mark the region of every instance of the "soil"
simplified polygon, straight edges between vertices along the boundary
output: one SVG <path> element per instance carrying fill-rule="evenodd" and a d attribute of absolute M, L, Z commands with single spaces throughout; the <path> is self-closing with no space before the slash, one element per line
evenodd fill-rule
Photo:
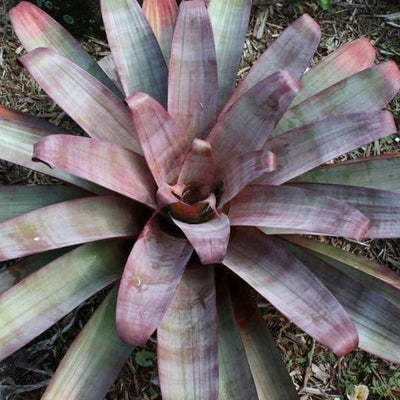
<path fill-rule="evenodd" d="M 358 0 L 333 1 L 333 8 L 329 11 L 323 11 L 317 0 L 292 2 L 255 0 L 248 33 L 238 79 L 242 78 L 269 43 L 291 22 L 305 12 L 309 13 L 321 26 L 323 34 L 314 62 L 353 39 L 366 36 L 376 48 L 378 61 L 391 59 L 400 64 L 400 5 L 398 1 Z M 258 305 L 264 312 L 266 322 L 271 329 L 301 399 L 348 399 L 355 385 L 360 384 L 368 385 L 370 392 L 369 399 L 400 399 L 400 368 L 358 350 L 339 359 L 294 326 L 261 298 Z M 66 350 L 104 296 L 102 292 L 86 302 L 23 349 L 0 364 L 0 399 L 21 400 L 37 400 Z M 10 4 L 7 0 L 0 0 L 0 104 L 47 119 L 77 133 L 82 132 L 47 96 L 16 61 L 24 51 L 11 29 L 7 15 Z M 107 395 L 106 400 L 136 400 L 160 399 L 156 364 L 154 339 L 149 342 L 147 348 L 135 350 L 120 376 Z M 400 268 L 400 242 L 396 240 L 379 240 L 357 243 L 336 239 L 330 239 L 333 244 L 375 260 L 396 270 Z M 0 160 L 0 184 L 31 184 L 55 182 L 54 179 Z M 400 151 L 400 139 L 396 134 L 345 155 L 340 160 L 384 153 Z M 82 40 L 94 57 L 99 58 L 110 52 L 104 40 L 91 36 L 84 36 Z M 398 123 L 400 118 L 400 97 L 396 97 L 389 106 Z"/>

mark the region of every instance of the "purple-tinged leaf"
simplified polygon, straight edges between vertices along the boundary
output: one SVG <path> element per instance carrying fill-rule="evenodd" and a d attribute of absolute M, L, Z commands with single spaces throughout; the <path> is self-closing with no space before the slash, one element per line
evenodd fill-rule
<path fill-rule="evenodd" d="M 257 181 L 259 183 L 276 185 L 281 184 L 330 160 L 354 149 L 397 131 L 393 117 L 387 110 L 382 112 L 349 114 L 329 117 L 292 130 L 284 133 L 267 141 L 264 147 L 277 155 L 277 170 L 264 176 Z"/>
<path fill-rule="evenodd" d="M 200 259 L 203 264 L 220 263 L 223 259 L 225 255 L 229 240 L 230 230 L 230 225 L 228 217 L 223 213 L 215 215 L 208 221 L 200 223 L 187 223 L 171 217 L 174 222 L 183 232 L 195 250 Z"/>
<path fill-rule="evenodd" d="M 400 289 L 400 275 L 392 270 L 375 262 L 340 249 L 319 241 L 309 239 L 295 235 L 286 236 L 282 237 L 287 241 L 311 251 L 328 262 L 341 270 L 352 278 L 367 286 L 372 290 L 376 290 L 376 287 L 371 287 L 366 279 L 361 280 L 360 276 L 370 276 L 373 281 L 382 281 L 389 292 L 388 286 L 392 286 L 399 293 L 398 300 L 392 302 L 400 308 L 400 293 L 398 289 Z"/>
<path fill-rule="evenodd" d="M 293 181 L 298 182 L 336 184 L 365 187 L 391 191 L 400 192 L 400 153 L 393 153 L 347 161 L 335 164 L 323 166 L 296 177 Z"/>
<path fill-rule="evenodd" d="M 73 200 L 45 207 L 17 217 L 0 224 L 0 235 L 2 239 L 0 251 L 0 261 L 24 256 L 71 245 L 110 238 L 118 238 L 133 237 L 140 232 L 143 220 L 147 213 L 144 209 L 123 198 L 115 196 L 99 196 Z"/>
<path fill-rule="evenodd" d="M 253 152 L 244 153 L 237 155 L 227 162 L 223 167 L 223 193 L 220 200 L 219 205 L 221 207 L 235 197 L 239 192 L 256 179 L 265 173 L 274 171 L 276 168 L 276 155 L 268 151 L 251 151 Z"/>
<path fill-rule="evenodd" d="M 290 251 L 294 253 L 329 289 L 345 308 L 356 325 L 359 336 L 359 347 L 364 350 L 392 362 L 396 363 L 400 363 L 400 346 L 399 342 L 400 322 L 400 310 L 383 298 L 359 283 L 351 279 L 341 272 L 325 262 L 298 247 L 290 246 Z"/>
<path fill-rule="evenodd" d="M 341 47 L 326 57 L 319 63 L 308 71 L 301 79 L 301 89 L 291 105 L 292 107 L 321 91 L 348 77 L 366 69 L 372 66 L 374 62 L 376 54 L 374 47 L 369 42 L 367 38 L 360 38 L 349 43 Z"/>
<path fill-rule="evenodd" d="M 208 134 L 211 127 L 215 122 L 217 115 L 218 89 L 218 81 L 215 48 L 212 29 L 207 10 L 203 0 L 196 0 L 188 2 L 182 2 L 180 6 L 171 49 L 169 78 L 168 85 L 169 89 L 168 96 L 168 111 L 175 120 L 183 133 L 191 140 L 197 137 L 202 139 Z"/>
<path fill-rule="evenodd" d="M 300 233 L 350 237 L 360 240 L 365 236 L 370 223 L 369 219 L 356 209 L 331 197 L 314 192 L 293 187 L 279 186 L 268 186 L 252 185 L 244 189 L 232 202 L 229 211 L 229 219 L 232 225 L 241 225 L 278 228 L 291 231 L 293 229 Z"/>
<path fill-rule="evenodd" d="M 69 348 L 58 367 L 41 399 L 46 400 L 59 400 L 64 397 L 70 400 L 98 400 L 105 397 L 109 388 L 119 374 L 132 351 L 133 347 L 122 342 L 118 336 L 115 325 L 115 311 L 117 288 L 114 288 L 95 312 L 89 321 Z"/>
<path fill-rule="evenodd" d="M 347 78 L 320 92 L 287 111 L 271 135 L 276 136 L 283 132 L 305 125 L 318 120 L 323 116 L 326 117 L 343 114 L 365 112 L 375 112 L 380 110 L 385 107 L 392 98 L 396 95 L 400 88 L 400 72 L 396 64 L 390 61 L 367 69 Z"/>
<path fill-rule="evenodd" d="M 238 327 L 247 357 L 256 386 L 259 399 L 268 400 L 298 400 L 298 396 L 291 379 L 273 338 L 257 306 L 252 299 L 252 294 L 245 285 L 237 279 L 231 279 L 231 286 L 232 302 Z"/>
<path fill-rule="evenodd" d="M 125 267 L 120 286 L 117 303 L 116 322 L 119 335 L 124 342 L 144 346 L 147 341 L 157 328 L 165 313 L 174 295 L 177 286 L 183 274 L 193 250 L 187 240 L 183 237 L 178 237 L 167 231 L 168 227 L 162 226 L 163 221 L 159 221 L 154 216 L 146 225 L 134 245 Z"/>
<path fill-rule="evenodd" d="M 60 257 L 27 278 L 0 296 L 0 361 L 29 342 L 71 311 L 89 297 L 119 278 L 127 255 L 126 244 L 119 241 L 111 241 L 106 243 L 102 242 L 89 244 L 80 247 Z"/>
<path fill-rule="evenodd" d="M 297 259 L 279 243 L 256 229 L 244 228 L 233 228 L 227 254 L 223 263 L 248 283 L 288 318 L 307 333 L 332 350 L 339 356 L 346 354 L 357 346 L 358 340 L 356 328 L 339 303 L 313 274 Z"/>
<path fill-rule="evenodd" d="M 316 50 L 320 39 L 321 33 L 318 25 L 308 14 L 304 14 L 287 28 L 283 32 L 266 50 L 253 66 L 247 76 L 241 82 L 225 106 L 224 111 L 228 109 L 238 98 L 255 85 L 270 75 L 278 71 L 287 70 L 293 74 L 296 79 L 300 79 L 306 69 Z"/>
<path fill-rule="evenodd" d="M 157 39 L 167 65 L 168 66 L 173 35 L 178 9 L 176 0 L 143 0 L 143 11 Z"/>
<path fill-rule="evenodd" d="M 89 136 L 114 143 L 128 148 L 141 154 L 141 148 L 133 128 L 129 108 L 117 97 L 88 73 L 70 61 L 51 50 L 43 48 L 38 48 L 21 57 L 20 60 L 39 84 L 56 103 L 87 132 Z"/>
<path fill-rule="evenodd" d="M 258 399 L 255 384 L 253 379 L 240 335 L 236 323 L 231 300 L 231 294 L 229 290 L 227 276 L 217 276 L 216 284 L 217 300 L 218 324 L 218 349 L 219 371 L 219 400 L 226 400 Z"/>
<path fill-rule="evenodd" d="M 133 123 L 143 150 L 147 162 L 157 184 L 160 188 L 164 183 L 171 184 L 176 183 L 181 165 L 184 157 L 190 146 L 190 142 L 186 136 L 184 136 L 172 118 L 159 103 L 146 94 L 140 93 L 134 93 L 126 100 L 132 113 Z"/>
<path fill-rule="evenodd" d="M 33 157 L 37 161 L 41 161 L 50 166 L 59 168 L 69 173 L 97 184 L 140 202 L 153 208 L 157 208 L 155 200 L 156 186 L 144 159 L 134 152 L 118 145 L 89 138 L 66 135 L 52 135 L 40 140 L 34 147 Z"/>
<path fill-rule="evenodd" d="M 56 21 L 38 7 L 26 1 L 22 1 L 10 11 L 10 18 L 13 28 L 24 48 L 29 52 L 37 48 L 43 47 L 53 50 L 85 70 L 99 81 L 106 86 L 119 97 L 123 96 L 119 90 L 108 77 L 77 40 L 63 27 Z"/>
<path fill-rule="evenodd" d="M 8 120 L 17 124 L 23 124 L 27 127 L 31 127 L 40 131 L 44 131 L 49 132 L 46 134 L 65 134 L 69 132 L 55 125 L 50 123 L 46 120 L 41 118 L 30 115 L 26 113 L 13 110 L 6 107 L 0 104 L 0 119 Z"/>
<path fill-rule="evenodd" d="M 296 187 L 309 190 L 315 191 L 334 198 L 351 206 L 357 209 L 370 219 L 370 226 L 364 237 L 375 239 L 378 238 L 396 238 L 400 237 L 400 194 L 388 191 L 350 186 L 321 184 L 296 184 Z"/>
<path fill-rule="evenodd" d="M 219 93 L 219 109 L 223 108 L 233 91 L 243 47 L 245 37 L 247 30 L 250 15 L 252 0 L 211 0 L 208 9 L 209 14 L 214 36 L 217 58 Z"/>
<path fill-rule="evenodd" d="M 173 299 L 157 331 L 157 339 L 158 367 L 163 400 L 189 399 L 194 400 L 214 400 L 218 398 L 218 354 L 217 331 L 217 318 L 215 292 L 214 272 L 213 267 L 193 264 L 186 271 L 178 286 Z"/>
<path fill-rule="evenodd" d="M 50 169 L 43 164 L 32 161 L 33 145 L 44 137 L 54 133 L 52 129 L 43 128 L 41 122 L 38 125 L 35 121 L 31 124 L 29 120 L 24 118 L 22 122 L 16 119 L 4 119 L 0 118 L 0 158 L 7 161 L 17 164 L 54 177 L 61 180 L 72 184 L 90 192 L 98 194 L 104 194 L 107 190 L 82 179 L 77 178 L 58 169 Z"/>
<path fill-rule="evenodd" d="M 200 139 L 195 139 L 192 143 L 191 147 L 184 160 L 179 173 L 178 184 L 200 183 L 212 189 L 216 182 L 216 176 L 217 168 L 214 159 L 212 146 L 207 142 Z"/>
<path fill-rule="evenodd" d="M 104 57 L 98 61 L 99 65 L 106 74 L 113 82 L 115 85 L 121 92 L 122 94 L 123 90 L 122 85 L 119 78 L 115 63 L 112 54 L 108 54 L 110 55 Z"/>
<path fill-rule="evenodd" d="M 229 160 L 235 155 L 255 150 L 260 150 L 282 115 L 287 109 L 299 88 L 298 83 L 289 72 L 281 71 L 267 77 L 255 85 L 242 96 L 235 101 L 224 113 L 219 116 L 216 123 L 207 139 L 211 144 L 214 150 L 215 156 L 219 164 L 223 164 Z"/>
<path fill-rule="evenodd" d="M 67 248 L 59 249 L 23 258 L 22 260 L 15 264 L 3 268 L 0 264 L 0 295 L 30 275 L 49 263 L 72 249 L 71 246 Z"/>
<path fill-rule="evenodd" d="M 0 185 L 0 202 L 1 206 L 0 211 L 0 223 L 20 215 L 45 206 L 90 195 L 88 192 L 71 186 L 59 185 L 36 185 L 32 186 L 14 185 Z"/>
<path fill-rule="evenodd" d="M 133 0 L 101 0 L 101 10 L 108 41 L 110 46 L 117 69 L 119 78 L 124 89 L 126 97 L 135 91 L 143 92 L 148 94 L 166 107 L 167 99 L 167 85 L 168 73 L 166 64 L 156 38 L 137 1 Z"/>
<path fill-rule="evenodd" d="M 175 194 L 174 187 L 166 184 L 165 184 L 161 186 L 160 187 L 157 191 L 156 198 L 157 196 L 157 202 L 160 208 L 173 204 L 179 201 L 180 196 L 180 192 L 179 194 Z M 179 185 L 179 188 L 184 187 L 184 185 Z"/>

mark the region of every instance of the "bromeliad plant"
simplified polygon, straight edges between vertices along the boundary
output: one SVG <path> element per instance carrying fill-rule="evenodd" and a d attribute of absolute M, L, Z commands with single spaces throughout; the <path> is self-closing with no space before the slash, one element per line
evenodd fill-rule
<path fill-rule="evenodd" d="M 397 131 L 391 113 L 382 110 L 400 88 L 400 72 L 393 62 L 374 65 L 375 51 L 366 39 L 359 39 L 342 47 L 304 74 L 320 40 L 319 26 L 306 14 L 292 24 L 273 42 L 234 91 L 234 85 L 251 6 L 248 0 L 211 0 L 208 9 L 201 0 L 184 1 L 178 10 L 175 0 L 146 0 L 142 10 L 135 0 L 101 0 L 101 7 L 112 56 L 97 64 L 61 26 L 32 4 L 22 2 L 11 11 L 11 22 L 27 53 L 19 59 L 40 85 L 91 138 L 75 136 L 47 122 L 2 107 L 0 113 L 0 158 L 52 175 L 75 186 L 1 186 L 0 258 L 5 260 L 34 255 L 2 271 L 0 277 L 0 355 L 3 359 L 18 350 L 93 294 L 121 279 L 67 352 L 44 395 L 44 399 L 101 399 L 135 345 L 142 346 L 157 329 L 158 365 L 163 399 L 295 399 L 297 395 L 271 338 L 246 287 L 251 286 L 308 334 L 342 356 L 358 346 L 390 361 L 400 362 L 400 278 L 395 272 L 299 234 L 337 235 L 355 239 L 400 237 L 400 159 L 398 154 L 323 166 L 330 159 Z"/>

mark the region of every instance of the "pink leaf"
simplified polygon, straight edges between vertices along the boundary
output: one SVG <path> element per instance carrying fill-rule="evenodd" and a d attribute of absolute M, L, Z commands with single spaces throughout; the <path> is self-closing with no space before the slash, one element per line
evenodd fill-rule
<path fill-rule="evenodd" d="M 200 139 L 194 139 L 191 147 L 183 162 L 178 179 L 178 184 L 200 183 L 211 188 L 216 184 L 216 165 L 213 156 L 212 146 L 207 142 Z"/>
<path fill-rule="evenodd" d="M 39 141 L 34 147 L 34 158 L 61 169 L 81 178 L 88 180 L 145 204 L 156 209 L 155 197 L 156 187 L 151 175 L 143 158 L 132 151 L 117 145 L 88 138 L 65 135 L 51 135 Z"/>
<path fill-rule="evenodd" d="M 229 240 L 230 231 L 229 220 L 225 214 L 221 213 L 220 215 L 214 215 L 213 218 L 206 222 L 194 224 L 183 222 L 175 218 L 172 218 L 175 223 L 183 232 L 193 246 L 201 261 L 204 264 L 218 263 L 222 261 L 225 255 Z"/>
<path fill-rule="evenodd" d="M 168 70 L 162 53 L 152 30 L 138 2 L 133 0 L 100 0 L 102 16 L 108 40 L 113 56 L 114 61 L 117 68 L 119 78 L 124 89 L 125 96 L 129 96 L 132 92 L 137 91 L 146 93 L 165 106 L 167 98 L 167 86 Z"/>
<path fill-rule="evenodd" d="M 123 341 L 133 344 L 143 346 L 157 328 L 173 297 L 176 288 L 182 276 L 187 263 L 193 251 L 191 246 L 184 237 L 178 237 L 167 232 L 168 226 L 162 226 L 163 221 L 158 221 L 154 216 L 146 225 L 136 242 L 129 257 L 123 273 L 118 296 L 116 317 L 118 333 Z"/>
<path fill-rule="evenodd" d="M 322 260 L 296 246 L 290 246 L 290 251 L 294 253 L 328 288 L 344 307 L 356 325 L 359 336 L 359 347 L 365 351 L 374 354 L 391 362 L 400 363 L 400 347 L 399 343 L 400 319 L 400 310 L 381 295 L 377 294 L 374 286 L 371 291 L 367 286 L 356 281 L 340 271 L 342 268 L 341 263 L 331 263 L 328 258 Z"/>
<path fill-rule="evenodd" d="M 37 48 L 42 47 L 52 50 L 71 61 L 88 72 L 99 81 L 110 89 L 116 96 L 121 97 L 121 93 L 103 71 L 91 56 L 87 52 L 78 40 L 77 40 L 61 25 L 42 10 L 30 2 L 22 1 L 10 11 L 10 18 L 13 28 L 25 50 L 29 52 Z"/>
<path fill-rule="evenodd" d="M 158 344 L 157 348 L 158 356 L 158 367 L 163 400 L 169 400 L 184 399 L 213 400 L 218 398 L 218 358 L 217 325 L 214 272 L 212 267 L 199 265 L 192 263 L 186 271 L 176 291 L 173 299 L 157 331 Z"/>
<path fill-rule="evenodd" d="M 367 112 L 369 113 L 379 111 L 387 105 L 400 89 L 400 73 L 399 69 L 395 63 L 391 61 L 374 66 L 349 77 L 333 85 L 311 97 L 287 111 L 279 122 L 272 134 L 276 136 L 283 132 L 296 128 L 321 119 L 321 116 L 328 117 L 343 114 Z"/>
<path fill-rule="evenodd" d="M 132 126 L 131 117 L 128 107 L 108 89 L 88 73 L 70 61 L 51 50 L 43 48 L 38 48 L 21 57 L 20 60 L 36 80 L 52 99 L 57 103 L 92 137 L 114 143 L 128 148 L 140 154 L 141 149 Z"/>
<path fill-rule="evenodd" d="M 175 184 L 178 177 L 179 170 L 185 155 L 190 146 L 190 142 L 186 136 L 182 134 L 172 118 L 159 103 L 144 93 L 134 93 L 126 100 L 132 113 L 133 123 L 143 150 L 146 160 L 153 175 L 159 187 L 164 184 Z"/>
<path fill-rule="evenodd" d="M 276 168 L 276 155 L 268 151 L 252 151 L 254 152 L 243 153 L 234 157 L 223 166 L 223 194 L 218 205 L 221 207 L 232 199 L 244 188 L 260 176 L 265 173 L 274 171 Z"/>
<path fill-rule="evenodd" d="M 388 191 L 351 186 L 320 184 L 296 184 L 297 187 L 304 189 L 315 191 L 334 198 L 351 206 L 356 208 L 369 218 L 371 222 L 368 230 L 364 236 L 368 238 L 396 238 L 400 237 L 400 194 Z"/>
<path fill-rule="evenodd" d="M 143 12 L 150 24 L 159 44 L 167 65 L 168 66 L 173 35 L 178 9 L 176 0 L 143 0 Z"/>
<path fill-rule="evenodd" d="M 247 76 L 241 82 L 225 106 L 224 111 L 228 109 L 237 99 L 256 84 L 270 75 L 278 71 L 287 70 L 293 74 L 295 78 L 300 79 L 306 69 L 316 50 L 320 39 L 321 33 L 318 25 L 308 14 L 304 14 L 287 28 L 283 32 L 267 49 L 257 61 L 251 69 Z"/>
<path fill-rule="evenodd" d="M 196 0 L 188 2 L 182 2 L 180 6 L 172 44 L 168 88 L 168 111 L 175 120 L 185 136 L 192 140 L 196 137 L 203 138 L 208 134 L 209 130 L 216 119 L 217 113 L 218 89 L 216 55 L 212 30 L 206 7 L 202 0 Z"/>
<path fill-rule="evenodd" d="M 139 233 L 147 213 L 144 209 L 123 198 L 115 196 L 98 196 L 67 201 L 42 208 L 9 220 L 0 224 L 0 234 L 2 238 L 2 247 L 0 253 L 0 261 L 24 256 L 71 245 L 110 238 L 122 238 L 135 236 Z"/>
<path fill-rule="evenodd" d="M 233 228 L 227 254 L 223 263 L 261 294 L 288 318 L 307 333 L 323 344 L 331 349 L 339 356 L 346 354 L 358 345 L 358 337 L 356 328 L 342 307 L 326 288 L 322 284 L 306 267 L 279 243 L 256 229 L 255 228 Z"/>
<path fill-rule="evenodd" d="M 314 192 L 286 186 L 260 186 L 254 185 L 246 188 L 232 201 L 228 216 L 232 225 L 242 225 L 266 227 L 287 229 L 291 232 L 292 228 L 301 233 L 341 236 L 353 238 L 360 240 L 364 237 L 369 227 L 370 220 L 356 209 L 333 198 Z"/>
<path fill-rule="evenodd" d="M 320 62 L 312 68 L 302 77 L 301 82 L 302 88 L 290 106 L 292 107 L 321 91 L 350 76 L 371 67 L 374 63 L 376 55 L 374 47 L 370 44 L 368 39 L 364 38 L 360 38 L 349 43 L 341 47 L 326 57 Z"/>
<path fill-rule="evenodd" d="M 292 101 L 299 88 L 298 82 L 294 79 L 290 73 L 284 71 L 275 73 L 259 82 L 240 97 L 227 109 L 221 114 L 207 139 L 211 144 L 215 152 L 216 158 L 220 164 L 227 162 L 234 155 L 255 150 L 260 150 L 277 123 Z"/>
<path fill-rule="evenodd" d="M 372 113 L 362 113 L 331 116 L 281 134 L 267 141 L 264 147 L 277 155 L 277 170 L 260 178 L 257 183 L 271 184 L 276 185 L 281 184 L 314 168 L 344 153 L 348 152 L 384 136 L 391 134 L 397 131 L 392 115 L 387 111 Z"/>

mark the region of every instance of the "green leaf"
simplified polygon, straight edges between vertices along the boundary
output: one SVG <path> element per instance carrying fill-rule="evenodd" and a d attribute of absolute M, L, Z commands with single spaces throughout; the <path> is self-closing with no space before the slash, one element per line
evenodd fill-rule
<path fill-rule="evenodd" d="M 139 366 L 144 367 L 149 367 L 153 365 L 155 361 L 156 355 L 154 352 L 144 349 L 138 351 L 135 356 L 135 361 Z"/>
<path fill-rule="evenodd" d="M 58 258 L 4 293 L 0 297 L 0 361 L 29 342 L 91 296 L 119 278 L 127 256 L 126 242 L 118 241 L 103 241 L 82 246 Z"/>
<path fill-rule="evenodd" d="M 108 389 L 119 373 L 134 348 L 122 342 L 118 336 L 115 325 L 115 312 L 117 289 L 115 287 L 99 307 L 71 346 L 62 360 L 41 400 L 58 400 L 62 399 L 75 400 L 94 400 L 103 399 Z"/>

